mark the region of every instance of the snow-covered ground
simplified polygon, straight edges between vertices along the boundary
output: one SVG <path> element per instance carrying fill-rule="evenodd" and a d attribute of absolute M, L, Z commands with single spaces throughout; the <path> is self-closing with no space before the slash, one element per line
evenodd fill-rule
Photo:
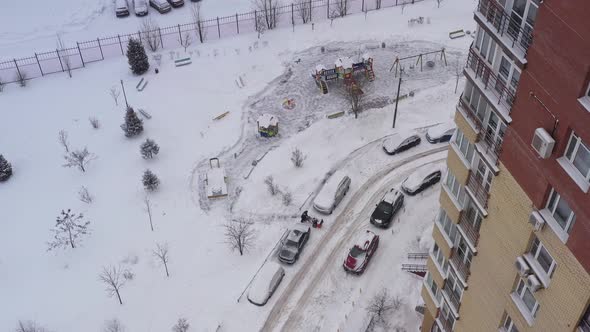
<path fill-rule="evenodd" d="M 13 165 L 14 175 L 7 183 L 0 183 L 0 269 L 2 273 L 0 331 L 10 331 L 19 320 L 33 320 L 56 332 L 98 331 L 107 319 L 119 318 L 129 331 L 168 331 L 180 316 L 186 317 L 195 331 L 226 331 L 268 329 L 309 330 L 361 329 L 367 318 L 363 306 L 373 293 L 385 285 L 404 300 L 404 310 L 391 320 L 402 327 L 417 328 L 420 319 L 411 311 L 417 302 L 420 280 L 398 269 L 406 252 L 426 250 L 438 189 L 407 199 L 405 210 L 390 229 L 378 232 L 383 241 L 365 274 L 359 277 L 347 276 L 340 266 L 354 231 L 368 227 L 368 214 L 385 189 L 398 185 L 413 167 L 445 158 L 440 146 L 426 143 L 423 128 L 450 120 L 456 102 L 454 61 L 466 51 L 471 39 L 448 40 L 448 31 L 460 28 L 472 30 L 473 1 L 443 2 L 438 10 L 435 0 L 401 8 L 352 16 L 299 29 L 270 31 L 259 42 L 253 34 L 200 45 L 191 65 L 178 68 L 165 56 L 159 74 L 144 74 L 149 83 L 142 93 L 134 89 L 139 79 L 129 73 L 125 58 L 106 60 L 76 72 L 71 80 L 64 74 L 31 81 L 25 89 L 9 84 L 0 95 L 0 151 Z M 273 247 L 302 210 L 310 209 L 309 203 L 328 173 L 337 168 L 349 173 L 352 180 L 351 191 L 320 230 L 313 230 L 308 246 L 296 265 L 286 268 L 286 278 L 265 307 L 252 306 L 241 294 L 266 258 L 274 260 Z M 308 74 L 318 62 L 329 66 L 339 55 L 353 56 L 384 41 L 388 47 L 374 50 L 376 80 L 364 86 L 366 104 L 373 106 L 355 118 L 349 114 L 333 120 L 324 116 L 349 108 L 337 84 L 330 83 L 330 93 L 322 96 Z M 433 69 L 411 69 L 408 61 L 401 93 L 416 92 L 400 102 L 396 129 L 391 129 L 393 105 L 390 101 L 398 81 L 389 70 L 395 57 L 439 49 L 445 46 L 450 65 L 445 68 L 439 60 Z M 68 208 L 85 214 L 92 231 L 76 249 L 46 252 L 58 212 Z M 145 132 L 138 138 L 126 139 L 119 127 L 124 116 L 122 95 L 116 107 L 107 90 L 124 79 L 129 103 L 150 113 L 153 118 L 144 120 Z M 231 218 L 244 218 L 253 222 L 257 235 L 254 247 L 243 256 L 229 250 L 225 242 L 222 225 Z M 210 202 L 202 196 L 202 177 L 208 166 L 208 159 L 217 155 L 228 172 L 230 197 Z M 64 149 L 56 142 L 59 130 L 67 130 L 72 149 L 86 147 L 98 156 L 84 172 L 62 167 Z M 108 296 L 97 276 L 106 265 L 119 265 L 135 274 L 122 289 L 123 306 Z M 381 149 L 381 138 L 414 129 L 423 137 L 420 146 L 396 156 L 387 156 Z M 141 173 L 148 167 L 161 178 L 161 187 L 151 197 L 155 230 L 151 231 L 142 203 Z M 280 137 L 268 139 L 257 138 L 255 120 L 262 113 L 276 114 L 280 121 Z M 284 208 L 280 198 L 268 195 L 261 181 L 272 174 L 283 189 L 288 187 L 295 197 L 292 205 Z M 152 253 L 157 243 L 167 242 L 170 248 L 169 279 Z M 160 152 L 154 160 L 142 160 L 138 145 L 149 136 L 160 145 Z M 294 168 L 288 158 L 295 146 L 308 154 L 302 169 Z M 92 17 L 93 3 L 87 0 L 86 14 L 75 11 L 54 21 L 63 25 L 66 17 Z M 95 199 L 90 205 L 79 201 L 76 192 L 85 185 Z M 406 20 L 419 16 L 429 17 L 431 23 L 409 27 Z M 281 105 L 285 98 L 294 98 L 297 105 L 294 110 L 284 110 Z M 252 160 L 269 151 L 246 179 Z M 100 130 L 91 129 L 88 117 L 100 119 Z M 219 120 L 212 119 L 228 110 L 230 114 Z M 91 19 L 80 19 L 81 24 L 91 25 Z M 246 85 L 241 88 L 235 83 L 241 79 Z"/>

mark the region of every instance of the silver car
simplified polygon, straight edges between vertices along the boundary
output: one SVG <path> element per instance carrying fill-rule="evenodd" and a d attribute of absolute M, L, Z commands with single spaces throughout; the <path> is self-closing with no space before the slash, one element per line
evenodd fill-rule
<path fill-rule="evenodd" d="M 321 213 L 327 214 L 331 214 L 336 207 L 342 200 L 348 191 L 350 186 L 351 181 L 350 177 L 343 173 L 344 172 L 337 171 L 327 180 L 322 189 L 315 198 L 313 204 L 314 209 Z"/>

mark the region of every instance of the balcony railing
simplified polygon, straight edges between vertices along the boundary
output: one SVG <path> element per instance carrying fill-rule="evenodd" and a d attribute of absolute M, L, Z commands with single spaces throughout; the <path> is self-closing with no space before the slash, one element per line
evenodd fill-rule
<path fill-rule="evenodd" d="M 489 193 L 483 183 L 483 179 L 475 172 L 470 172 L 468 178 L 467 187 L 475 197 L 474 197 L 480 204 L 485 210 L 487 207 L 489 197 Z"/>
<path fill-rule="evenodd" d="M 459 312 L 460 303 L 460 299 L 458 295 L 446 284 L 443 288 L 443 292 L 449 300 L 455 311 L 455 312 Z"/>
<path fill-rule="evenodd" d="M 439 312 L 437 316 L 437 320 L 440 324 L 440 325 L 445 332 L 451 332 L 453 328 L 453 322 L 450 320 L 444 317 L 443 313 L 442 315 L 442 310 L 439 310 Z"/>
<path fill-rule="evenodd" d="M 498 165 L 499 161 L 500 154 L 502 151 L 502 144 L 503 140 L 499 137 L 493 136 L 489 132 L 485 131 L 480 131 L 478 134 L 478 142 L 482 142 L 480 146 L 484 149 L 481 152 L 485 153 L 493 164 Z"/>
<path fill-rule="evenodd" d="M 473 122 L 476 127 L 477 131 L 481 130 L 482 126 L 482 122 L 481 121 L 477 116 L 475 112 L 471 106 L 463 99 L 463 93 L 459 99 L 458 107 L 464 111 L 463 113 Z"/>
<path fill-rule="evenodd" d="M 532 30 L 529 28 L 521 28 L 521 23 L 512 18 L 509 14 L 505 12 L 502 6 L 494 0 L 480 0 L 477 9 L 495 29 L 497 34 L 502 38 L 506 38 L 510 44 L 511 47 L 517 49 L 526 56 L 527 51 L 532 41 Z"/>
<path fill-rule="evenodd" d="M 457 272 L 466 283 L 468 279 L 468 278 L 470 274 L 469 267 L 463 260 L 463 259 L 459 254 L 457 250 L 458 249 L 454 249 L 451 254 L 451 256 L 450 261 L 457 271 Z"/>
<path fill-rule="evenodd" d="M 467 237 L 468 239 L 473 245 L 475 247 L 477 246 L 479 237 L 479 230 L 474 228 L 471 221 L 468 218 L 467 214 L 464 210 L 460 215 L 460 221 L 458 225 L 458 226 L 463 232 Z"/>
<path fill-rule="evenodd" d="M 499 79 L 497 75 L 493 73 L 492 68 L 477 54 L 473 48 L 471 48 L 468 57 L 466 67 L 472 69 L 475 75 L 475 79 L 479 79 L 483 84 L 483 89 L 486 91 L 490 91 L 495 100 L 490 99 L 491 103 L 497 102 L 496 103 L 505 107 L 510 113 L 514 100 L 515 96 L 507 87 L 505 82 Z"/>

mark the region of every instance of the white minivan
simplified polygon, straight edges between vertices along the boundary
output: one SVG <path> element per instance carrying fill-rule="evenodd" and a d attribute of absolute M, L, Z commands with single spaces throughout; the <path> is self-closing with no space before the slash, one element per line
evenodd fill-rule
<path fill-rule="evenodd" d="M 335 171 L 326 182 L 321 190 L 315 198 L 313 204 L 314 209 L 321 213 L 327 214 L 331 214 L 335 208 L 341 201 L 348 191 L 350 186 L 351 178 L 341 171 Z"/>
<path fill-rule="evenodd" d="M 264 306 L 275 291 L 285 275 L 284 269 L 277 263 L 269 260 L 260 270 L 254 279 L 249 289 L 247 297 L 250 303 L 260 306 Z"/>
<path fill-rule="evenodd" d="M 124 17 L 129 15 L 129 10 L 128 5 L 126 0 L 116 0 L 115 5 L 116 16 L 119 17 Z"/>

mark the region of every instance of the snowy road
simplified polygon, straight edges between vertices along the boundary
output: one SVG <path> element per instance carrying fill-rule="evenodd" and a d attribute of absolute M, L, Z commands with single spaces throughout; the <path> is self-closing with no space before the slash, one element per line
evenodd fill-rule
<path fill-rule="evenodd" d="M 447 145 L 431 149 L 390 164 L 374 175 L 359 188 L 341 213 L 336 217 L 331 227 L 326 229 L 321 242 L 315 247 L 308 260 L 303 264 L 279 297 L 261 329 L 263 331 L 274 331 L 284 322 L 282 330 L 289 331 L 298 330 L 298 325 L 303 319 L 309 300 L 314 293 L 320 280 L 326 277 L 327 271 L 334 265 L 327 263 L 336 261 L 357 231 L 367 224 L 367 217 L 374 204 L 379 198 L 384 190 L 400 182 L 416 167 L 424 164 L 438 162 L 445 158 Z"/>

